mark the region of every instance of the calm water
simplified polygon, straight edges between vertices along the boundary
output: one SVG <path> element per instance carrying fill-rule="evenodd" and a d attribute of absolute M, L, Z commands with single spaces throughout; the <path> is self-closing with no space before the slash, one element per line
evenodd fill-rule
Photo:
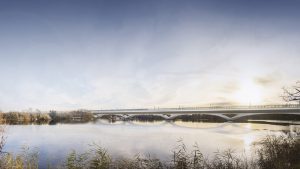
<path fill-rule="evenodd" d="M 26 146 L 33 148 L 34 147 L 38 149 L 40 153 L 40 167 L 46 166 L 49 161 L 57 163 L 62 161 L 69 152 L 74 149 L 80 153 L 90 148 L 90 144 L 95 143 L 107 149 L 111 155 L 115 157 L 122 156 L 131 157 L 138 154 L 143 155 L 151 154 L 152 156 L 160 158 L 164 160 L 170 160 L 172 150 L 177 144 L 177 142 L 180 138 L 190 148 L 197 143 L 203 153 L 207 155 L 211 155 L 218 150 L 224 150 L 230 148 L 239 153 L 243 152 L 250 156 L 252 149 L 250 144 L 270 134 L 292 133 L 292 135 L 300 134 L 300 123 L 295 122 L 287 125 L 275 124 L 259 124 L 251 122 L 247 123 L 212 123 L 190 122 L 181 122 L 183 121 L 171 122 L 162 121 L 156 122 L 122 122 L 110 123 L 104 120 L 97 120 L 99 121 L 83 124 L 67 124 L 45 125 L 21 125 L 7 126 L 6 132 L 7 138 L 7 142 L 5 146 L 5 151 L 17 153 L 21 151 L 21 147 Z"/>

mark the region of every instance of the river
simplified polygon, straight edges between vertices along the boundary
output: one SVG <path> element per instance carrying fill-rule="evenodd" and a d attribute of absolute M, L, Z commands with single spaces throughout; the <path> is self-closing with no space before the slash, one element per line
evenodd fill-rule
<path fill-rule="evenodd" d="M 178 140 L 181 140 L 190 150 L 196 143 L 204 155 L 211 156 L 218 150 L 221 151 L 229 148 L 238 153 L 246 154 L 247 156 L 251 156 L 252 148 L 251 144 L 261 139 L 268 135 L 273 134 L 278 135 L 284 133 L 289 133 L 295 136 L 300 134 L 300 122 L 276 121 L 265 121 L 241 123 L 225 122 L 227 123 L 199 122 L 189 122 L 177 121 L 173 122 L 167 121 L 145 122 L 139 121 L 119 121 L 112 123 L 103 119 L 92 122 L 76 124 L 35 125 L 14 125 L 6 126 L 6 130 L 5 134 L 7 138 L 4 151 L 18 153 L 22 151 L 22 147 L 27 147 L 39 150 L 39 166 L 44 169 L 48 163 L 62 163 L 68 153 L 72 150 L 79 152 L 83 152 L 89 150 L 92 144 L 96 144 L 106 149 L 114 157 L 132 157 L 136 155 L 150 155 L 161 159 L 167 161 L 171 159 L 172 151 L 178 144 Z"/>

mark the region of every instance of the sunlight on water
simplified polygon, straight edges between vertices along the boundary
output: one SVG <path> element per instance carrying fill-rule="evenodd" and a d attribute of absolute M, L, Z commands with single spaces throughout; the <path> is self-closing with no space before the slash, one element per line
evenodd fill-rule
<path fill-rule="evenodd" d="M 250 134 L 248 135 L 246 135 L 242 137 L 242 138 L 244 142 L 244 148 L 247 154 L 250 153 L 251 147 L 252 149 L 252 144 L 256 141 L 258 141 L 256 137 Z"/>

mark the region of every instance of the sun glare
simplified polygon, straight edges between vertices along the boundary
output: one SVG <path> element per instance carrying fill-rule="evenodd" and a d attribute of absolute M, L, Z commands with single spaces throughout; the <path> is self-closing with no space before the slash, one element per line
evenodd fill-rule
<path fill-rule="evenodd" d="M 252 81 L 243 81 L 240 85 L 240 86 L 239 90 L 235 93 L 235 99 L 239 104 L 246 105 L 256 104 L 260 104 L 262 103 L 262 99 L 261 90 L 260 86 L 259 86 Z"/>
<path fill-rule="evenodd" d="M 247 135 L 246 135 L 242 138 L 244 143 L 244 147 L 246 152 L 250 152 L 253 142 L 255 141 L 255 137 L 253 135 L 249 134 Z"/>

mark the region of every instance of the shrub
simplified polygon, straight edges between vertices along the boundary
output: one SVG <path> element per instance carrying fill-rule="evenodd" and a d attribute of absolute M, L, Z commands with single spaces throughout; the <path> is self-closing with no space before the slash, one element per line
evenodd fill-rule
<path fill-rule="evenodd" d="M 299 140 L 294 139 L 290 137 L 282 136 L 277 137 L 275 136 L 267 136 L 266 138 L 256 144 L 260 146 L 257 151 L 258 158 L 257 162 L 259 167 L 262 169 L 288 169 L 286 168 L 293 169 L 299 169 L 300 167 L 300 144 Z"/>
<path fill-rule="evenodd" d="M 7 123 L 10 124 L 18 124 L 19 122 L 19 113 L 15 112 L 8 112 L 10 113 L 6 113 L 4 114 L 4 118 L 5 118 Z"/>
<path fill-rule="evenodd" d="M 23 147 L 21 153 L 15 156 L 13 154 L 7 153 L 1 154 L 0 164 L 1 168 L 10 169 L 38 169 L 38 151 L 35 149 L 30 149 L 27 147 Z"/>

